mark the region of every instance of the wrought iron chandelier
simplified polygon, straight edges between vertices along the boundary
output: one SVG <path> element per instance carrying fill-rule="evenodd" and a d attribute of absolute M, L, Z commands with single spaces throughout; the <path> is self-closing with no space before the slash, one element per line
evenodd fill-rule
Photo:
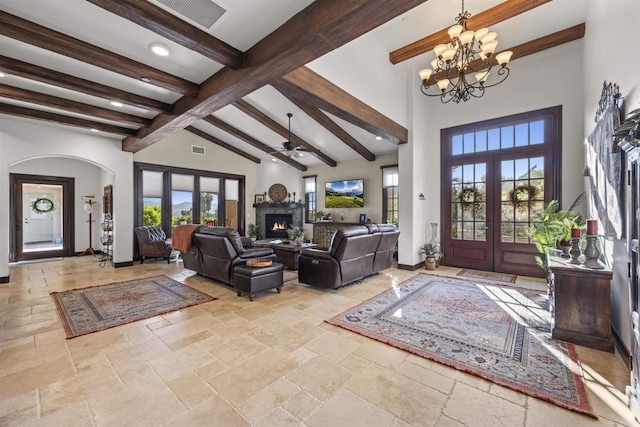
<path fill-rule="evenodd" d="M 439 96 L 442 103 L 468 101 L 472 97 L 479 98 L 483 96 L 485 89 L 502 83 L 509 76 L 509 69 L 507 65 L 513 53 L 509 51 L 504 51 L 494 55 L 498 43 L 496 39 L 497 33 L 489 31 L 489 27 L 474 31 L 467 29 L 467 21 L 471 14 L 464 10 L 464 0 L 462 0 L 462 12 L 455 18 L 456 24 L 449 28 L 448 32 L 451 42 L 447 44 L 440 44 L 434 47 L 435 59 L 431 61 L 431 68 L 422 69 L 419 74 L 422 81 L 421 92 L 428 96 Z M 500 80 L 486 84 L 491 70 L 496 63 L 500 65 L 497 71 Z M 428 94 L 428 89 L 436 86 L 440 89 Z"/>

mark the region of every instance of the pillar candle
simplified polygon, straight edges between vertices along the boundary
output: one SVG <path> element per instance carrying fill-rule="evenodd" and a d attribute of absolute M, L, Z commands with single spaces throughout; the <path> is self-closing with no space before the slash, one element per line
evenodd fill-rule
<path fill-rule="evenodd" d="M 571 231 L 571 237 L 573 238 L 577 238 L 581 237 L 581 229 L 579 228 L 573 228 Z"/>
<path fill-rule="evenodd" d="M 586 221 L 587 223 L 587 235 L 597 235 L 597 228 L 598 230 L 597 220 L 593 219 L 591 219 Z"/>

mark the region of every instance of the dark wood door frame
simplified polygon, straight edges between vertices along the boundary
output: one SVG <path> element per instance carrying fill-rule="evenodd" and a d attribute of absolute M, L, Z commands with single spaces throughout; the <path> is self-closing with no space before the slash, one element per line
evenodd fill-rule
<path fill-rule="evenodd" d="M 10 246 L 9 261 L 13 262 L 28 259 L 32 259 L 59 256 L 72 256 L 75 252 L 75 226 L 74 199 L 75 179 L 68 177 L 42 176 L 37 175 L 17 174 L 10 174 L 10 198 L 11 202 L 10 211 Z M 23 204 L 22 195 L 22 183 L 34 184 L 63 185 L 63 249 L 55 251 L 43 251 L 26 255 L 22 253 L 23 240 L 21 231 L 23 226 L 22 221 Z"/>

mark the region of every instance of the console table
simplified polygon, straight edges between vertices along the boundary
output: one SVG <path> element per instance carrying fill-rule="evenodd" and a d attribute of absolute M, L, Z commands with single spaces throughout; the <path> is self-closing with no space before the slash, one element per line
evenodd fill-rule
<path fill-rule="evenodd" d="M 584 346 L 610 352 L 614 352 L 614 347 L 611 332 L 610 284 L 612 277 L 612 271 L 608 269 L 595 270 L 579 265 L 567 264 L 565 259 L 554 257 L 549 257 L 549 270 L 552 275 L 549 299 L 551 318 L 552 337 Z"/>

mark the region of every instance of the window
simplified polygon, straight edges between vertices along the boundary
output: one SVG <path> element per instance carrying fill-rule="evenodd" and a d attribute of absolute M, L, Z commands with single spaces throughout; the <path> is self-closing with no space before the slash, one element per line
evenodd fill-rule
<path fill-rule="evenodd" d="M 244 202 L 245 188 L 245 176 L 142 163 L 134 163 L 136 209 L 135 216 L 135 225 L 158 225 L 170 237 L 174 227 L 182 223 L 190 223 L 226 226 L 236 228 L 242 236 L 244 231 L 245 206 Z"/>
<path fill-rule="evenodd" d="M 317 201 L 316 180 L 317 176 L 308 176 L 303 178 L 304 182 L 305 201 L 306 217 L 305 222 L 313 222 L 315 219 L 315 214 L 317 210 Z"/>
<path fill-rule="evenodd" d="M 383 198 L 383 212 L 382 223 L 389 223 L 398 226 L 399 212 L 399 187 L 398 183 L 399 179 L 398 169 L 397 165 L 393 165 L 389 166 L 382 166 Z"/>

